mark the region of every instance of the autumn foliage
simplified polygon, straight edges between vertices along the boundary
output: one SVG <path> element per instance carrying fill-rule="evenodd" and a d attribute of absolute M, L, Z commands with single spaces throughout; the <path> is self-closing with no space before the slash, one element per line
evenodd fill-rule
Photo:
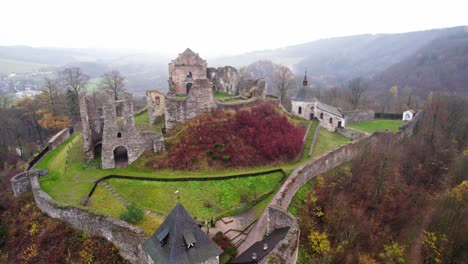
<path fill-rule="evenodd" d="M 152 167 L 167 167 L 175 169 L 195 169 L 207 166 L 219 166 L 227 167 L 260 165 L 293 159 L 298 155 L 301 149 L 304 130 L 295 126 L 288 121 L 287 117 L 271 104 L 265 103 L 247 110 L 231 111 L 219 111 L 200 116 L 193 120 L 189 124 L 169 148 L 168 153 L 164 158 L 150 162 Z"/>
<path fill-rule="evenodd" d="M 9 184 L 9 179 L 18 172 L 13 171 L 0 178 L 0 263 L 29 263 L 33 264 L 50 263 L 110 263 L 115 264 L 128 262 L 122 259 L 117 250 L 111 243 L 102 238 L 93 237 L 83 232 L 74 229 L 63 222 L 50 218 L 42 213 L 37 207 L 31 193 L 24 194 L 21 198 L 14 199 Z"/>
<path fill-rule="evenodd" d="M 425 263 L 458 263 L 467 257 L 467 252 L 466 204 L 462 205 L 468 196 L 467 170 L 468 158 L 466 148 L 468 140 L 466 130 L 468 126 L 468 117 L 462 114 L 468 109 L 466 101 L 459 98 L 439 96 L 431 99 L 417 124 L 414 135 L 399 142 L 387 137 L 380 140 L 379 144 L 368 145 L 359 157 L 346 166 L 332 170 L 325 177 L 319 176 L 315 182 L 315 188 L 310 190 L 303 206 L 299 212 L 302 244 L 307 246 L 305 251 L 310 263 L 421 263 L 423 258 Z"/>

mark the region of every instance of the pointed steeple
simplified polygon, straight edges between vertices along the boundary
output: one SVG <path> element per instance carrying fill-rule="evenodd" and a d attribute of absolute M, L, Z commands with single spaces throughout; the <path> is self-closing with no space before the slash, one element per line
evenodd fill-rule
<path fill-rule="evenodd" d="M 303 81 L 303 86 L 307 86 L 308 85 L 307 76 L 307 69 L 305 69 L 305 73 Z"/>

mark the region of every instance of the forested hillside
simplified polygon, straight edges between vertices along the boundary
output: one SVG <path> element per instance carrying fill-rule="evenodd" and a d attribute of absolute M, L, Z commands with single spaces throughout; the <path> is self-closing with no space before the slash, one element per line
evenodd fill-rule
<path fill-rule="evenodd" d="M 435 91 L 444 90 L 453 93 L 459 94 L 468 93 L 468 33 L 466 33 L 437 39 L 407 58 L 375 76 L 372 80 L 371 86 L 377 92 L 381 93 L 394 86 L 402 88 L 407 87 L 411 87 L 414 93 L 425 97 L 431 91 Z"/>
<path fill-rule="evenodd" d="M 299 191 L 290 209 L 299 216 L 301 229 L 301 251 L 299 263 L 464 263 L 468 257 L 468 230 L 466 224 L 468 217 L 468 178 L 466 172 L 468 168 L 467 144 L 468 140 L 468 119 L 465 115 L 468 105 L 465 99 L 437 95 L 429 101 L 415 130 L 415 135 L 400 142 L 389 141 L 384 144 L 372 147 L 363 152 L 361 157 L 354 160 L 349 164 L 333 170 L 315 180 Z"/>

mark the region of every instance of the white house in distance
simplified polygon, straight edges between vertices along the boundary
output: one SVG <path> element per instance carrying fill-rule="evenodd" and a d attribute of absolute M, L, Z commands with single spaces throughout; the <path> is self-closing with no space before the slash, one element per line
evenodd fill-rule
<path fill-rule="evenodd" d="M 319 121 L 320 125 L 326 129 L 331 132 L 335 132 L 338 128 L 345 127 L 345 119 L 344 115 L 341 110 L 335 107 L 319 102 L 317 98 L 312 95 L 312 90 L 308 86 L 307 76 L 305 74 L 302 86 L 298 91 L 295 96 L 291 97 L 292 107 L 292 113 L 301 117 L 312 120 L 316 117 Z"/>
<path fill-rule="evenodd" d="M 416 111 L 412 109 L 408 110 L 403 112 L 402 120 L 405 121 L 411 121 L 416 113 Z"/>

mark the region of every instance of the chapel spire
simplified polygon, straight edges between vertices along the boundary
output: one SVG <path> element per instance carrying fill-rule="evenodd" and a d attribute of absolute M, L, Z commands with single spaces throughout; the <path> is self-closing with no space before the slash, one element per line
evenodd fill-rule
<path fill-rule="evenodd" d="M 307 76 L 307 70 L 305 67 L 305 73 L 303 81 L 303 86 L 307 86 L 308 85 Z"/>

